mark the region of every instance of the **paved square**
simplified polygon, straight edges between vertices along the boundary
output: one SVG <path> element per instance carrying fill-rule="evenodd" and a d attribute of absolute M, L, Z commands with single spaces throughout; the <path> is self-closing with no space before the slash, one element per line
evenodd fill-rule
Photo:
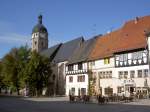
<path fill-rule="evenodd" d="M 150 100 L 143 100 L 130 103 L 122 104 L 106 104 L 102 105 L 87 103 L 89 104 L 77 103 L 70 103 L 67 101 L 68 99 L 63 97 L 61 98 L 27 98 L 9 97 L 0 97 L 0 112 L 150 112 Z"/>

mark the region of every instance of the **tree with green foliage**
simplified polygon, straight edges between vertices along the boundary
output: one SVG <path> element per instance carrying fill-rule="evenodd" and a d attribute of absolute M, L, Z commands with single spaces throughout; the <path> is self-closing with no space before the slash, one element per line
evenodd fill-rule
<path fill-rule="evenodd" d="M 44 57 L 35 52 L 32 52 L 30 59 L 26 66 L 24 70 L 24 81 L 28 84 L 29 90 L 29 94 L 32 96 L 38 96 L 42 95 L 42 91 L 43 89 L 48 87 L 48 83 L 52 73 L 51 66 L 49 59 L 49 58 Z"/>
<path fill-rule="evenodd" d="M 7 53 L 4 57 L 2 61 L 3 69 L 2 71 L 4 76 L 4 81 L 5 85 L 9 87 L 10 88 L 14 88 L 17 92 L 18 96 L 19 95 L 19 91 L 21 86 L 21 82 L 23 82 L 21 80 L 23 76 L 22 74 L 22 70 L 25 66 L 26 62 L 27 64 L 27 59 L 29 56 L 30 51 L 28 47 L 27 46 L 23 46 L 19 48 L 15 48 L 11 49 L 11 50 L 8 54 Z"/>
<path fill-rule="evenodd" d="M 3 69 L 4 79 L 5 85 L 12 88 L 13 87 L 15 87 L 17 91 L 18 95 L 19 93 L 19 87 L 18 74 L 17 76 L 18 72 L 18 66 L 17 62 L 14 57 L 10 54 L 8 54 L 4 57 L 3 62 Z"/>
<path fill-rule="evenodd" d="M 1 88 L 2 90 L 4 83 L 3 85 L 3 81 L 2 68 L 2 64 L 0 60 L 0 94 L 1 92 Z"/>
<path fill-rule="evenodd" d="M 19 96 L 19 91 L 20 89 L 29 88 L 30 95 L 33 96 L 37 96 L 41 95 L 44 88 L 48 88 L 50 83 L 48 83 L 52 80 L 51 73 L 52 75 L 51 64 L 50 59 L 42 56 L 40 55 L 36 52 L 31 52 L 28 46 L 23 46 L 19 48 L 15 48 L 11 49 L 9 53 L 5 55 L 3 59 L 2 60 L 2 68 L 0 65 L 0 72 L 1 70 L 3 75 L 2 79 L 0 74 L 0 81 L 2 80 L 6 88 L 13 88 L 13 90 L 16 90 Z"/>
<path fill-rule="evenodd" d="M 26 82 L 24 81 L 24 77 L 25 77 L 23 72 L 25 71 L 23 71 L 29 61 L 29 60 L 31 53 L 31 52 L 27 45 L 25 46 L 21 46 L 18 50 L 18 63 L 19 69 L 18 67 L 19 71 L 18 73 L 19 79 L 20 87 L 23 88 L 26 86 Z"/>

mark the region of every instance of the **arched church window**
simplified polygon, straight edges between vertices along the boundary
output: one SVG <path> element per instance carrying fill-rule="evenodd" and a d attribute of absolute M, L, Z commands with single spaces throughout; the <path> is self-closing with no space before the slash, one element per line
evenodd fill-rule
<path fill-rule="evenodd" d="M 35 47 L 37 43 L 35 40 Z"/>
<path fill-rule="evenodd" d="M 38 33 L 36 33 L 36 37 L 38 37 Z"/>

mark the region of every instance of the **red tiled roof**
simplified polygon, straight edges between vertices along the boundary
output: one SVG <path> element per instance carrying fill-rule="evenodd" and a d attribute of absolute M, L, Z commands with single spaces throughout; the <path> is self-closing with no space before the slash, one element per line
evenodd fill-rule
<path fill-rule="evenodd" d="M 150 27 L 150 16 L 144 16 L 146 17 L 137 18 L 137 22 L 136 24 L 135 20 L 127 21 L 129 22 L 125 23 L 123 27 L 117 30 L 103 36 L 99 37 L 98 36 L 97 42 L 96 42 L 94 47 L 89 56 L 89 60 L 93 60 L 103 58 L 112 56 L 115 53 L 125 51 L 137 49 L 141 48 L 145 48 L 147 44 L 146 39 L 144 34 L 144 30 L 149 29 Z"/>

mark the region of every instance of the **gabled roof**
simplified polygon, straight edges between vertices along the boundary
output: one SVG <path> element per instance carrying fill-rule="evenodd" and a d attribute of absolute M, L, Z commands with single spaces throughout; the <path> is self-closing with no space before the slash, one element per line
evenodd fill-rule
<path fill-rule="evenodd" d="M 93 49 L 91 53 L 90 52 L 89 60 L 93 60 L 103 58 L 112 56 L 115 53 L 126 51 L 137 49 L 144 48 L 147 46 L 146 37 L 145 39 L 144 30 L 145 30 L 150 28 L 150 16 L 146 16 L 144 17 L 136 18 L 136 20 L 132 20 L 125 23 L 123 27 L 117 30 L 105 35 L 98 38 Z"/>
<path fill-rule="evenodd" d="M 62 43 L 58 44 L 47 49 L 42 51 L 41 53 L 40 51 L 40 54 L 46 57 L 51 58 L 52 55 L 59 49 L 62 44 L 60 44 Z"/>
<path fill-rule="evenodd" d="M 79 38 L 69 41 L 61 45 L 61 46 L 54 59 L 52 60 L 56 63 L 65 61 L 69 61 L 68 60 L 73 54 L 76 50 L 76 48 L 77 50 L 79 46 L 80 48 L 80 45 L 84 39 L 82 38 L 84 37 L 79 37 Z"/>
<path fill-rule="evenodd" d="M 75 54 L 71 56 L 69 60 L 69 63 L 67 64 L 71 64 L 85 61 L 87 60 L 90 53 L 95 43 L 96 37 L 93 38 L 82 42 L 83 43 L 79 45 L 81 46 L 77 49 L 76 50 L 74 53 Z"/>

